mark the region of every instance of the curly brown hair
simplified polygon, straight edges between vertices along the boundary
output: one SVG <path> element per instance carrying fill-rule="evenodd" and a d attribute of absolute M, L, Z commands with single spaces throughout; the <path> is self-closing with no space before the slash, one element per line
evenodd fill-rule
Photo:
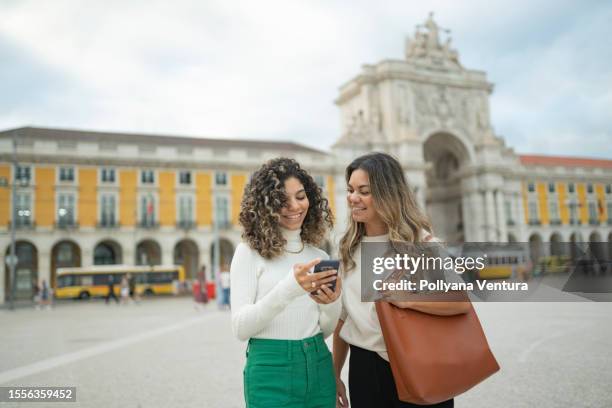
<path fill-rule="evenodd" d="M 271 259 L 282 254 L 287 243 L 282 234 L 279 222 L 280 218 L 280 210 L 286 205 L 287 199 L 283 183 L 289 178 L 294 177 L 302 183 L 309 202 L 309 207 L 301 228 L 301 239 L 305 243 L 317 246 L 324 239 L 327 229 L 333 227 L 333 216 L 329 208 L 328 200 L 323 197 L 322 191 L 307 171 L 301 168 L 297 161 L 287 158 L 277 158 L 268 161 L 258 170 L 253 174 L 245 189 L 241 205 L 239 220 L 244 229 L 241 236 L 251 248 L 255 250 L 265 259 Z"/>

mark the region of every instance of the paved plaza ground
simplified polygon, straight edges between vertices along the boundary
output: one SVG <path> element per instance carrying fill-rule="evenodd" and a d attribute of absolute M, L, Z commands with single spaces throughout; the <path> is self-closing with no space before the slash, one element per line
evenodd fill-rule
<path fill-rule="evenodd" d="M 15 311 L 0 309 L 0 386 L 77 386 L 77 403 L 52 403 L 52 407 L 244 407 L 242 385 L 245 344 L 234 339 L 231 332 L 229 311 L 220 311 L 213 303 L 198 311 L 189 298 L 145 299 L 140 305 L 106 305 L 99 300 L 60 303 L 50 312 L 21 307 Z M 456 400 L 456 408 L 497 407 L 612 407 L 612 303 L 580 303 L 480 303 L 476 306 L 493 350 L 503 368 L 499 373 Z M 13 406 L 39 408 L 48 404 L 21 403 Z"/>

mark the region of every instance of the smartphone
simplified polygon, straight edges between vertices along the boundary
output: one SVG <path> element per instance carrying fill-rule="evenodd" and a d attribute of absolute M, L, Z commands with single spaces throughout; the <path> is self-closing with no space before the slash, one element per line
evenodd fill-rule
<path fill-rule="evenodd" d="M 340 266 L 340 261 L 338 260 L 322 260 L 321 262 L 314 266 L 314 273 L 317 273 L 329 270 L 334 270 L 338 271 Z M 331 286 L 328 287 L 333 291 L 335 291 L 336 287 L 336 282 L 334 279 L 334 281 L 327 283 Z"/>

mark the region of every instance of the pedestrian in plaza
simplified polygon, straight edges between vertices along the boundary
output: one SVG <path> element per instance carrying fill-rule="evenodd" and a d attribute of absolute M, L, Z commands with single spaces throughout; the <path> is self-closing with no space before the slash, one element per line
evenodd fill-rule
<path fill-rule="evenodd" d="M 207 302 L 208 304 L 208 290 L 206 278 L 206 266 L 202 265 L 200 272 L 198 275 L 198 279 L 200 283 L 200 288 L 202 296 L 202 303 L 206 304 Z"/>
<path fill-rule="evenodd" d="M 340 311 L 341 280 L 337 279 L 335 292 L 328 287 L 336 278 L 337 270 L 310 273 L 313 267 L 329 255 L 317 248 L 332 224 L 332 216 L 321 190 L 310 175 L 294 159 L 280 158 L 269 161 L 254 173 L 245 190 L 240 213 L 240 222 L 243 227 L 243 241 L 236 249 L 231 266 L 231 296 L 233 333 L 241 340 L 248 340 L 247 357 L 244 373 L 244 390 L 246 405 L 251 408 L 284 406 L 295 407 L 334 407 L 336 390 L 331 355 L 324 341 L 334 330 Z"/>
<path fill-rule="evenodd" d="M 120 283 L 120 295 L 121 301 L 119 302 L 125 306 L 128 302 L 130 298 L 129 293 L 129 283 L 128 278 L 125 274 L 123 276 Z"/>
<path fill-rule="evenodd" d="M 221 307 L 230 309 L 230 294 L 231 290 L 230 285 L 230 273 L 229 266 L 225 263 L 221 266 L 220 277 L 220 285 L 222 298 Z"/>
<path fill-rule="evenodd" d="M 41 303 L 40 301 L 41 308 L 46 308 L 44 309 L 50 310 L 51 308 L 51 291 L 45 279 L 43 279 L 42 282 L 40 291 L 40 295 Z"/>
<path fill-rule="evenodd" d="M 194 303 L 194 307 L 197 311 L 198 310 L 202 309 L 203 303 L 201 284 L 201 281 L 198 279 L 194 279 L 192 285 L 192 291 Z"/>
<path fill-rule="evenodd" d="M 132 274 L 128 273 L 127 276 L 129 292 L 129 297 L 131 301 L 136 303 L 137 304 L 141 303 L 140 302 L 140 296 L 137 291 L 136 288 L 136 279 Z"/>
<path fill-rule="evenodd" d="M 111 297 L 113 298 L 116 303 L 119 303 L 119 300 L 114 292 L 114 276 L 110 275 L 108 279 L 108 292 L 106 297 L 105 298 L 105 303 L 108 304 Z"/>
<path fill-rule="evenodd" d="M 41 290 L 40 286 L 36 278 L 35 277 L 32 281 L 32 290 L 33 298 L 32 298 L 34 305 L 37 310 L 41 308 L 40 290 Z"/>
<path fill-rule="evenodd" d="M 206 268 L 204 264 L 199 272 L 196 276 L 192 283 L 192 290 L 194 302 L 194 306 L 196 310 L 203 310 L 204 306 L 208 301 L 206 282 Z"/>
<path fill-rule="evenodd" d="M 347 202 L 350 212 L 348 228 L 340 242 L 340 252 L 345 282 L 342 313 L 334 334 L 333 350 L 337 387 L 337 407 L 348 407 L 346 388 L 340 376 L 350 346 L 349 378 L 350 403 L 353 408 L 400 408 L 417 407 L 418 405 L 399 401 L 380 324 L 374 302 L 361 302 L 361 242 L 386 242 L 390 240 L 408 242 L 428 241 L 432 238 L 432 229 L 429 221 L 419 208 L 398 161 L 389 155 L 381 153 L 372 153 L 357 158 L 346 168 Z M 449 315 L 468 312 L 469 304 L 460 302 L 391 302 L 397 307 L 410 308 L 434 315 Z M 441 407 L 453 407 L 453 399 L 430 406 Z"/>

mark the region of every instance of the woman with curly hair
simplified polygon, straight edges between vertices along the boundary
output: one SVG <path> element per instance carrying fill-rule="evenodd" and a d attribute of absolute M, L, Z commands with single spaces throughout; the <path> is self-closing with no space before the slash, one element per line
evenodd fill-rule
<path fill-rule="evenodd" d="M 311 273 L 312 268 L 328 255 L 316 247 L 323 239 L 328 228 L 332 228 L 332 218 L 327 201 L 311 176 L 293 159 L 279 158 L 267 162 L 254 174 L 245 189 L 241 207 L 240 222 L 243 227 L 243 242 L 237 247 L 231 266 L 231 299 L 233 332 L 241 340 L 248 340 L 247 359 L 244 371 L 244 391 L 247 407 L 335 407 L 336 388 L 331 354 L 323 340 L 333 332 L 341 310 L 340 294 L 342 285 L 336 271 Z M 335 292 L 329 288 L 336 281 Z"/>

